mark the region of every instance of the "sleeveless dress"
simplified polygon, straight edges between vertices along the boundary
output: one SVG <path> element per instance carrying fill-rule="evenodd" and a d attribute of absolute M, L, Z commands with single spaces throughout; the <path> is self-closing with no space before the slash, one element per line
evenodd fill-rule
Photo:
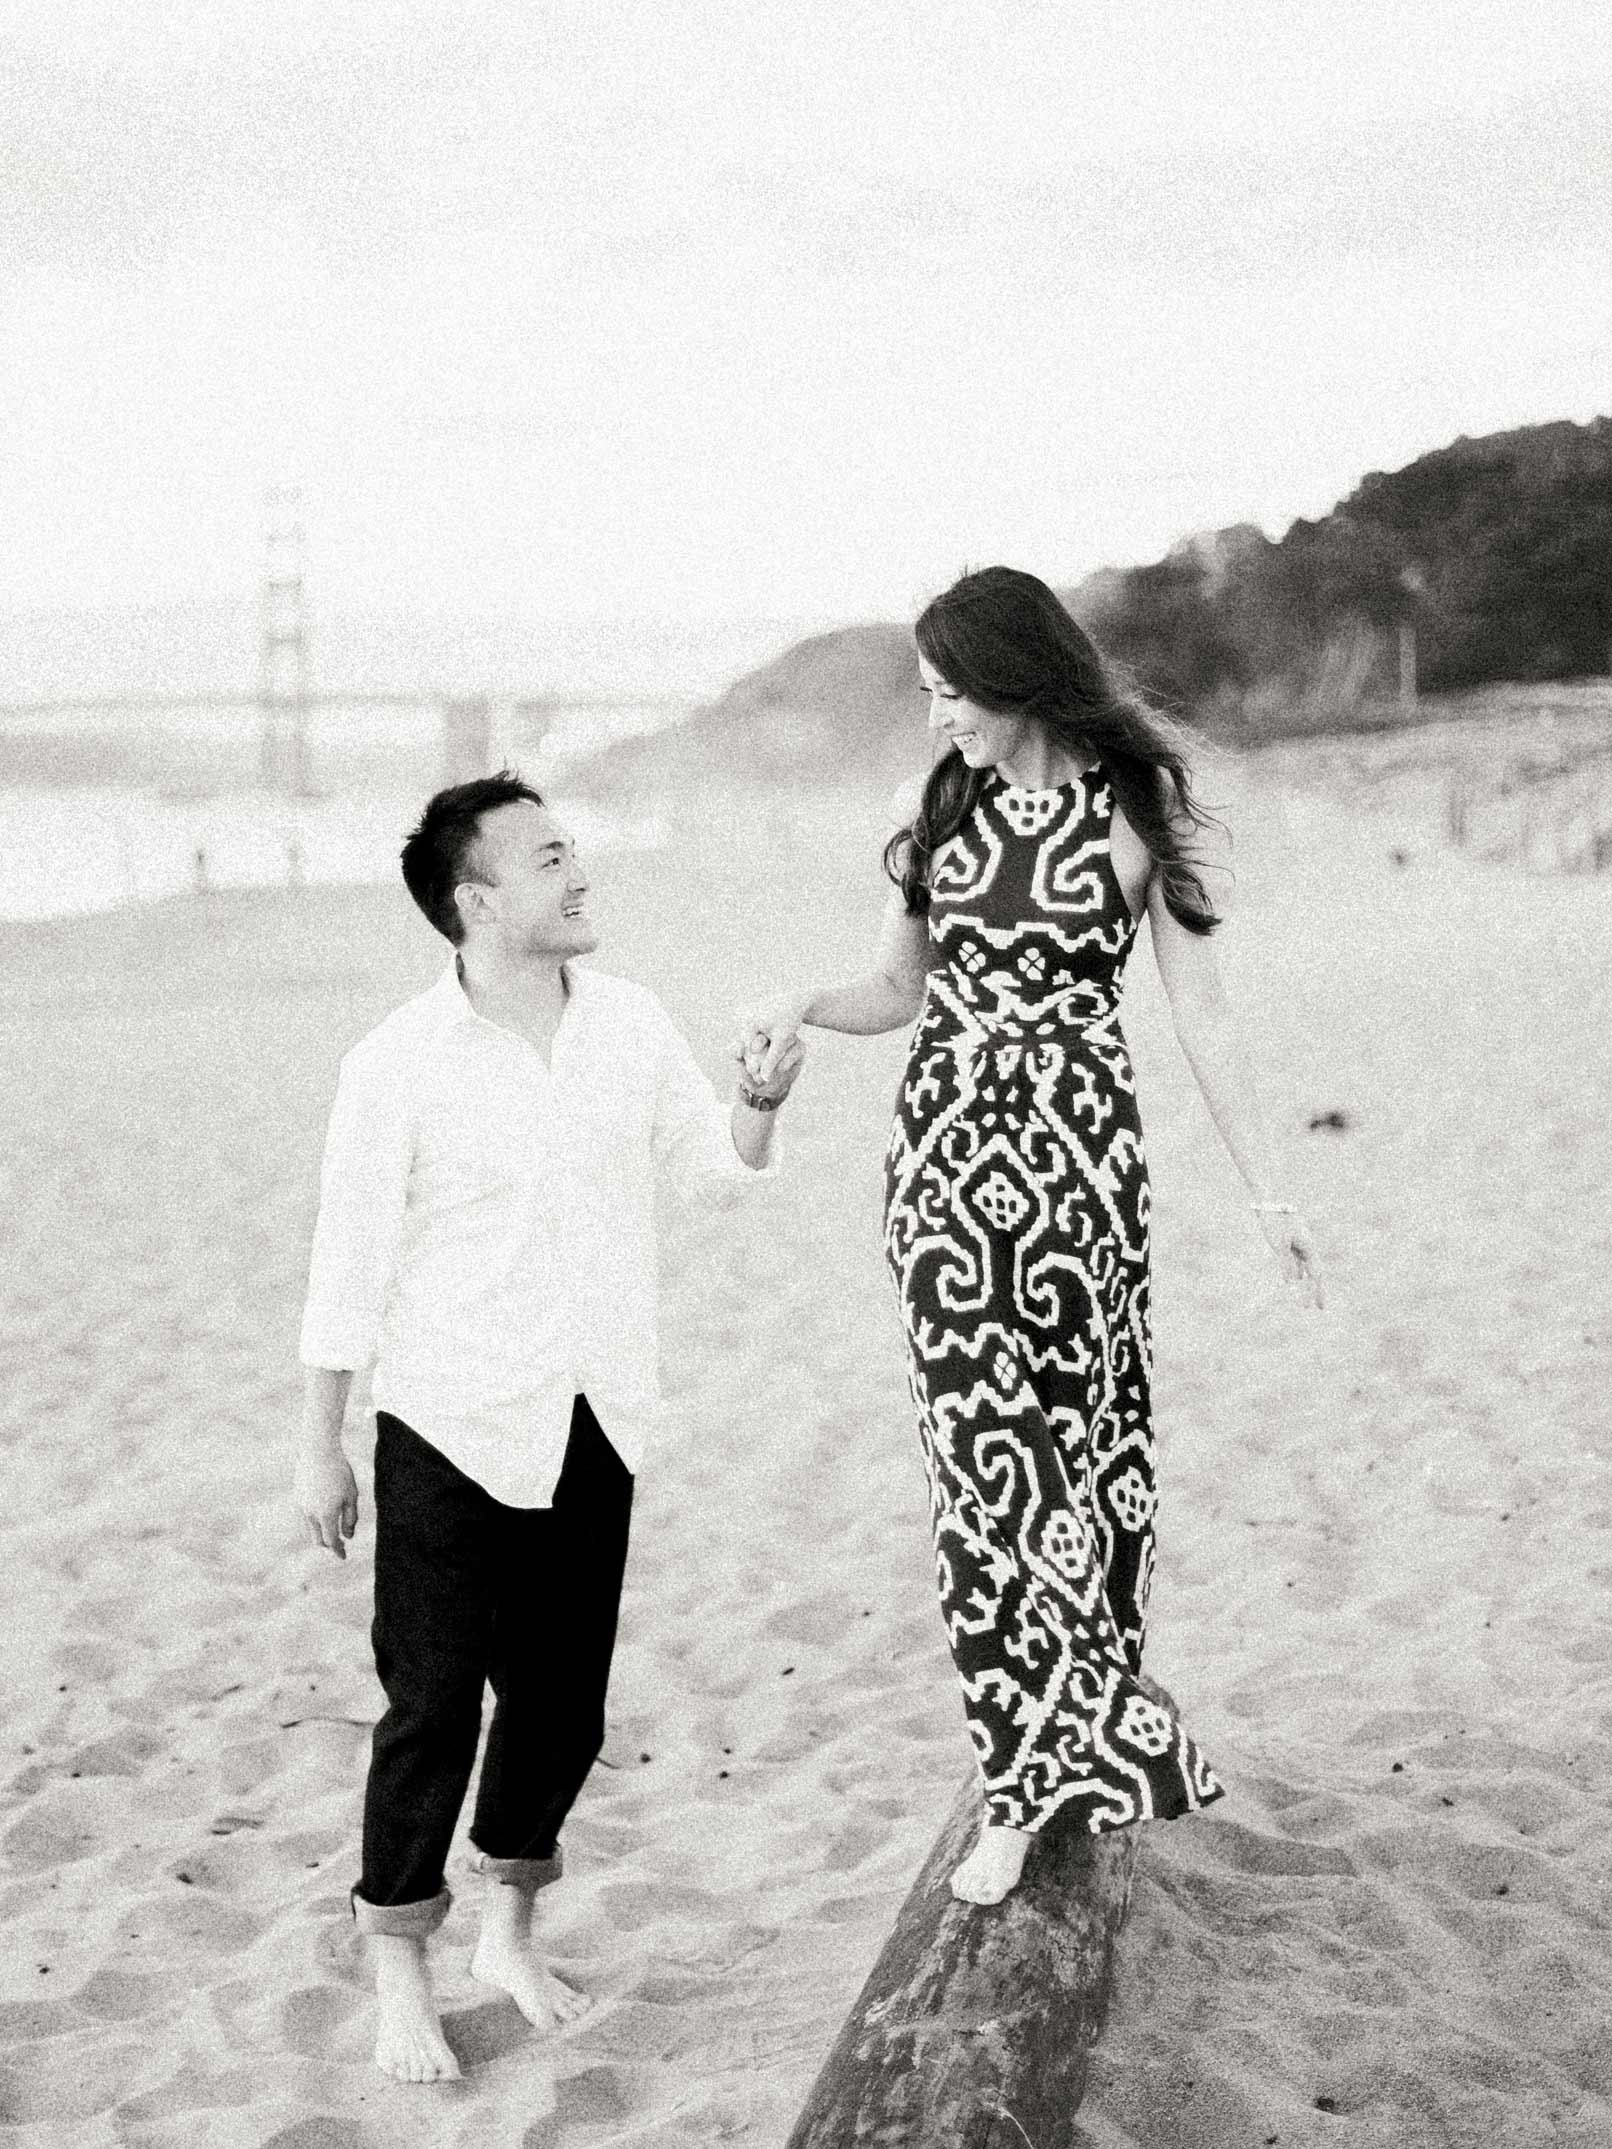
<path fill-rule="evenodd" d="M 1149 1191 L 1131 1065 L 1117 1016 L 1123 969 L 1137 932 L 1110 858 L 1113 792 L 1100 767 L 1053 790 L 1017 788 L 993 772 L 966 823 L 931 861 L 930 974 L 885 1159 L 886 1252 L 898 1289 L 928 1480 L 941 1602 L 991 1821 L 1036 1832 L 1063 1808 L 1093 1833 L 1199 1808 L 1222 1789 L 1181 1724 L 1138 1683 L 1154 1543 L 1155 1471 L 1150 1412 Z"/>

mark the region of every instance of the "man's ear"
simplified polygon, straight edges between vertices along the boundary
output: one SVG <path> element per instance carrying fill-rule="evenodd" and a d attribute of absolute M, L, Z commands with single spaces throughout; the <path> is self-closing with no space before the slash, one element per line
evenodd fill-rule
<path fill-rule="evenodd" d="M 453 892 L 453 900 L 462 922 L 468 928 L 478 922 L 484 922 L 492 911 L 484 886 L 476 882 L 467 881 L 457 884 Z"/>

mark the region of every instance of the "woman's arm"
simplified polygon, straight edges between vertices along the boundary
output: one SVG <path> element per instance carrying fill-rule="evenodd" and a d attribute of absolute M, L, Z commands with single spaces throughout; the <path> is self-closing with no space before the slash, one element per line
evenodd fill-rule
<path fill-rule="evenodd" d="M 926 918 L 909 914 L 899 890 L 890 891 L 870 971 L 836 985 L 803 988 L 773 996 L 742 1016 L 739 1053 L 757 1079 L 769 1080 L 801 1029 L 808 1026 L 860 1035 L 878 1034 L 910 1024 L 922 1006 L 929 961 L 929 939 Z"/>
<path fill-rule="evenodd" d="M 909 914 L 899 890 L 892 889 L 886 903 L 870 971 L 837 985 L 801 988 L 775 995 L 744 1013 L 736 1052 L 753 1080 L 769 1079 L 804 1025 L 859 1035 L 881 1034 L 914 1021 L 923 1003 L 930 957 L 927 918 Z M 924 779 L 916 775 L 900 785 L 889 808 L 892 828 L 910 827 L 922 803 Z"/>
<path fill-rule="evenodd" d="M 1311 1304 L 1321 1305 L 1318 1263 L 1308 1230 L 1284 1193 L 1237 1018 L 1210 939 L 1190 932 L 1168 911 L 1157 871 L 1148 887 L 1147 908 L 1156 963 L 1168 998 L 1176 1034 L 1215 1125 L 1248 1190 L 1260 1227 L 1292 1281 L 1300 1285 Z M 1217 909 L 1225 911 L 1229 874 L 1215 869 L 1225 864 L 1199 831 L 1195 844 L 1196 855 L 1212 876 L 1209 883 Z"/>

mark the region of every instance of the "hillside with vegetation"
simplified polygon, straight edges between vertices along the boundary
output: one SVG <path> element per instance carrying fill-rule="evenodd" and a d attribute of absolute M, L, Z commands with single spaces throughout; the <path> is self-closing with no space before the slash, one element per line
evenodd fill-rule
<path fill-rule="evenodd" d="M 1455 442 L 1390 473 L 1372 473 L 1326 517 L 1296 523 L 1276 542 L 1248 525 L 1187 540 L 1159 561 L 1097 578 L 1072 595 L 1081 617 L 1154 693 L 1227 727 L 1267 735 L 1382 717 L 1381 704 L 1396 691 L 1401 627 L 1414 633 L 1417 682 L 1425 693 L 1465 689 L 1500 681 L 1557 681 L 1605 674 L 1612 663 L 1612 417 L 1581 425 L 1563 422 Z"/>
<path fill-rule="evenodd" d="M 573 773 L 573 787 L 609 794 L 625 782 L 648 790 L 664 775 L 697 774 L 712 781 L 789 780 L 799 776 L 897 782 L 924 758 L 921 742 L 925 717 L 910 626 L 874 621 L 810 636 L 743 677 L 687 721 L 667 730 L 613 746 Z"/>
<path fill-rule="evenodd" d="M 1392 473 L 1373 473 L 1324 518 L 1295 523 L 1276 541 L 1249 524 L 1187 538 L 1155 563 L 1101 571 L 1062 593 L 1082 621 L 1150 693 L 1234 743 L 1401 726 L 1411 713 L 1398 699 L 1401 627 L 1413 631 L 1418 686 L 1427 697 L 1503 682 L 1548 682 L 1604 676 L 1612 665 L 1612 417 L 1580 425 L 1566 421 L 1451 443 Z M 611 774 L 650 773 L 660 760 L 771 777 L 813 767 L 867 775 L 911 766 L 921 713 L 910 628 L 871 622 L 807 638 L 741 679 L 677 733 L 613 752 Z"/>

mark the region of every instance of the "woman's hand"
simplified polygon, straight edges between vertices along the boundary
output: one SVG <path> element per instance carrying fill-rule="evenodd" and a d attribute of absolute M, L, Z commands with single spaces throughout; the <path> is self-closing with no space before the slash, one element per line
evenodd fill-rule
<path fill-rule="evenodd" d="M 798 1036 L 782 1053 L 770 1077 L 752 1076 L 746 1064 L 741 1059 L 741 1079 L 746 1089 L 753 1095 L 763 1097 L 779 1105 L 789 1096 L 804 1063 L 805 1046 Z"/>
<path fill-rule="evenodd" d="M 778 1073 L 780 1064 L 799 1044 L 799 1033 L 811 995 L 797 992 L 774 995 L 741 1013 L 732 1050 L 752 1086 L 770 1084 Z"/>
<path fill-rule="evenodd" d="M 1256 1221 L 1282 1266 L 1283 1272 L 1304 1303 L 1317 1310 L 1324 1308 L 1324 1296 L 1317 1253 L 1307 1225 L 1299 1214 L 1256 1209 Z"/>

